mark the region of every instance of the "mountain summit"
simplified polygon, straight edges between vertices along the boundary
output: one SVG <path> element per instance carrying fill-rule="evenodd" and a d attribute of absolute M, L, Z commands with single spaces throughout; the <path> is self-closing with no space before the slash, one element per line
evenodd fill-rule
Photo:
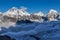
<path fill-rule="evenodd" d="M 57 21 L 57 16 L 59 15 L 57 11 L 52 9 L 51 9 L 48 14 L 47 16 L 49 21 Z"/>
<path fill-rule="evenodd" d="M 50 13 L 54 13 L 52 14 L 57 13 L 58 13 L 56 10 L 52 9 L 48 12 Z"/>
<path fill-rule="evenodd" d="M 19 15 L 21 16 L 26 15 L 31 15 L 26 11 L 27 10 L 23 8 L 19 9 L 15 7 L 13 7 L 6 12 L 5 13 L 12 16 L 15 15 Z"/>

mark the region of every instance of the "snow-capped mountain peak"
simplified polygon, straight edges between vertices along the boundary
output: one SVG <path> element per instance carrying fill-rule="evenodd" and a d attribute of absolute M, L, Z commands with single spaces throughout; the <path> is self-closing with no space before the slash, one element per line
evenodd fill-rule
<path fill-rule="evenodd" d="M 52 9 L 49 11 L 48 17 L 47 15 L 49 21 L 57 21 L 58 12 L 56 10 Z"/>
<path fill-rule="evenodd" d="M 9 16 L 10 14 L 10 16 L 18 14 L 17 13 L 18 9 L 16 7 L 12 7 L 12 8 L 5 12 L 4 11 L 4 15 Z"/>
<path fill-rule="evenodd" d="M 23 8 L 19 9 L 19 15 L 23 16 L 24 15 L 30 15 L 26 10 L 26 8 Z"/>
<path fill-rule="evenodd" d="M 21 16 L 26 15 L 30 15 L 26 10 L 25 8 L 17 9 L 19 8 L 13 7 L 10 9 L 6 12 L 5 11 L 5 15 L 13 17 L 16 16 L 20 15 Z"/>
<path fill-rule="evenodd" d="M 9 11 L 13 12 L 18 11 L 18 8 L 14 7 L 12 7 Z"/>
<path fill-rule="evenodd" d="M 13 14 L 17 13 L 18 9 L 15 7 L 13 7 L 6 12 L 9 14 Z"/>
<path fill-rule="evenodd" d="M 48 12 L 53 14 L 58 13 L 56 10 L 52 9 Z"/>

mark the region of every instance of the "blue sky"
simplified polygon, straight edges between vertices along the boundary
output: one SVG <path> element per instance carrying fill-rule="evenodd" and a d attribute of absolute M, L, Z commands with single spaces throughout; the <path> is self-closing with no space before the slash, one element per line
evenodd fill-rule
<path fill-rule="evenodd" d="M 41 11 L 44 13 L 48 13 L 50 9 L 54 9 L 58 11 L 59 13 L 60 9 L 60 0 L 0 0 L 0 11 L 3 12 L 4 12 L 11 8 L 15 6 L 15 7 L 20 8 L 22 6 L 26 7 L 27 9 L 28 7 L 27 11 L 31 13 L 33 13 Z"/>

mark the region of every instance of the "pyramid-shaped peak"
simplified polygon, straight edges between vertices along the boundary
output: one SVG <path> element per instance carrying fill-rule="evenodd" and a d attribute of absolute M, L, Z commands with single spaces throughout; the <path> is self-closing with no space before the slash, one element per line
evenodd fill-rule
<path fill-rule="evenodd" d="M 18 10 L 16 7 L 13 7 L 7 11 L 13 11 L 11 12 L 16 11 Z"/>
<path fill-rule="evenodd" d="M 18 14 L 17 11 L 18 13 L 18 9 L 16 7 L 12 7 L 12 8 L 5 12 L 6 13 L 9 15 L 14 15 Z"/>

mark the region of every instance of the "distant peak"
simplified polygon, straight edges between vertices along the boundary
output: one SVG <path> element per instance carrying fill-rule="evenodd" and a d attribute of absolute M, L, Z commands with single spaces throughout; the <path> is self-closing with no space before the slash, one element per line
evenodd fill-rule
<path fill-rule="evenodd" d="M 39 14 L 43 14 L 43 12 L 39 11 L 41 12 L 36 13 Z"/>
<path fill-rule="evenodd" d="M 52 9 L 51 9 L 49 13 L 58 13 L 56 10 Z"/>
<path fill-rule="evenodd" d="M 12 8 L 8 10 L 11 11 L 19 10 L 15 7 L 12 7 Z"/>

